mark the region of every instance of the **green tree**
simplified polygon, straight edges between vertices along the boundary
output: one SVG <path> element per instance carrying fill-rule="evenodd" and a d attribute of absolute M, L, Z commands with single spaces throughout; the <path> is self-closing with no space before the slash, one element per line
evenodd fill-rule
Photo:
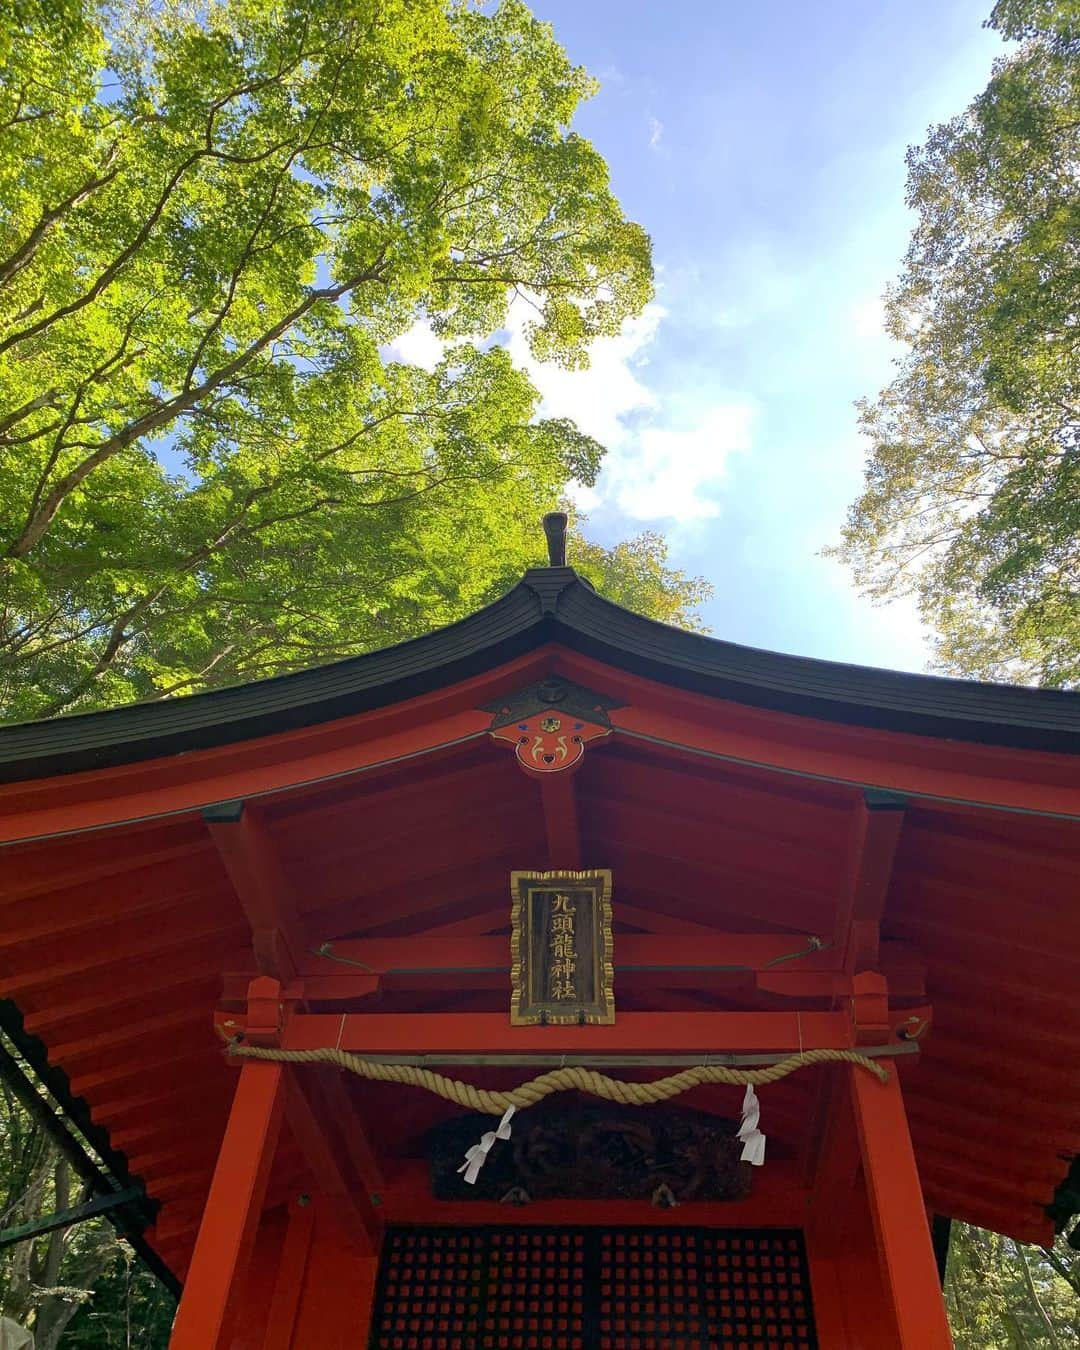
<path fill-rule="evenodd" d="M 938 635 L 937 661 L 946 670 L 981 677 L 1071 686 L 1080 682 L 1080 390 L 1077 383 L 1080 322 L 1080 13 L 1075 0 L 999 0 L 988 24 L 1020 45 L 997 63 L 987 89 L 958 118 L 932 129 L 924 146 L 909 151 L 908 201 L 918 217 L 900 280 L 887 299 L 888 328 L 906 347 L 895 379 L 875 401 L 861 404 L 861 423 L 871 444 L 864 491 L 851 510 L 840 550 L 868 592 L 879 599 L 912 592 Z"/>
<path fill-rule="evenodd" d="M 480 10 L 466 0 L 122 0 L 107 9 L 76 0 L 16 0 L 0 35 L 0 711 L 9 718 L 47 716 L 260 677 L 384 645 L 454 619 L 499 594 L 540 549 L 539 514 L 558 504 L 569 481 L 593 482 L 603 449 L 566 421 L 539 418 L 537 392 L 490 336 L 504 323 L 511 298 L 533 307 L 528 339 L 539 358 L 580 366 L 594 337 L 615 332 L 651 295 L 650 241 L 618 208 L 602 157 L 569 126 L 592 83 L 519 0 Z M 629 584 L 639 602 L 676 621 L 688 620 L 702 585 L 668 569 L 649 536 L 627 552 L 589 553 L 596 568 Z M 434 372 L 391 359 L 388 345 L 421 318 L 448 344 Z"/>
<path fill-rule="evenodd" d="M 594 482 L 603 449 L 564 420 L 541 418 L 536 390 L 492 339 L 514 298 L 530 309 L 533 354 L 569 366 L 586 364 L 592 339 L 616 332 L 651 296 L 650 242 L 611 196 L 604 160 L 570 125 L 592 83 L 519 0 L 484 9 L 459 0 L 12 0 L 0 9 L 0 718 L 28 718 L 161 697 L 284 671 L 387 644 L 451 620 L 500 594 L 542 550 L 539 515 L 560 503 L 570 482 Z M 9 1248 L 0 1267 L 0 1307 L 35 1327 L 40 1346 L 164 1346 L 172 1309 L 103 1222 Z M 613 594 L 672 622 L 691 623 L 705 584 L 668 567 L 662 539 L 646 534 L 611 550 L 582 542 L 577 561 Z M 15 1101 L 0 1102 L 5 1221 L 30 1219 L 78 1196 L 62 1162 Z M 447 349 L 433 372 L 392 358 L 392 343 L 420 319 L 430 324 Z"/>
<path fill-rule="evenodd" d="M 54 1350 L 60 1347 L 117 1347 L 165 1350 L 174 1309 L 172 1295 L 142 1266 L 103 1218 L 55 1231 L 4 1248 L 0 1265 L 0 1313 L 33 1330 L 37 1350 Z M 0 1228 L 6 1229 L 79 1204 L 91 1195 L 46 1131 L 40 1128 L 5 1078 L 0 1084 Z M 39 1085 L 43 1107 L 56 1111 L 56 1105 Z M 19 1055 L 4 1037 L 3 1053 Z"/>
<path fill-rule="evenodd" d="M 1080 1257 L 1061 1241 L 1047 1252 L 959 1222 L 953 1226 L 946 1285 L 946 1300 L 957 1350 L 1060 1350 L 1080 1344 Z"/>

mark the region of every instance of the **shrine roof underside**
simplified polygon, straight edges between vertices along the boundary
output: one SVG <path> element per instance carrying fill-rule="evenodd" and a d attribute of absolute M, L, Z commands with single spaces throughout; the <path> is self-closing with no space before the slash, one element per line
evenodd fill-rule
<path fill-rule="evenodd" d="M 148 1240 L 177 1274 L 185 1272 L 236 1078 L 213 1022 L 242 1010 L 248 982 L 287 949 L 315 1014 L 370 1016 L 371 1050 L 454 1049 L 492 1028 L 500 1052 L 552 1029 L 508 1027 L 510 871 L 610 867 L 614 885 L 616 1026 L 569 1029 L 565 1043 L 591 1046 L 610 1031 L 625 1052 L 712 1022 L 714 1013 L 801 1014 L 798 1036 L 848 1016 L 844 980 L 862 964 L 886 974 L 892 1023 L 933 1011 L 919 1054 L 903 1058 L 902 1082 L 925 1195 L 931 1209 L 1034 1241 L 1049 1238 L 1048 1206 L 1080 1147 L 1080 1004 L 1074 996 L 1080 971 L 1080 695 L 866 669 L 753 650 L 660 626 L 603 600 L 569 568 L 534 569 L 505 597 L 469 619 L 410 643 L 314 670 L 187 698 L 0 729 L 0 991 L 12 1026 L 47 1055 L 61 1093 L 161 1206 Z M 349 1083 L 344 1096 L 387 1178 L 386 1204 L 402 1218 L 415 1214 L 426 1132 L 455 1109 L 412 1089 Z M 805 1074 L 762 1093 L 776 1187 L 805 1172 L 820 1084 Z M 258 889 L 290 917 L 280 932 L 254 909 L 228 832 L 242 802 Z M 276 1162 L 269 1203 L 282 1203 L 308 1175 L 303 1151 L 289 1141 Z M 725 945 L 762 943 L 800 958 L 766 970 L 724 960 Z M 535 729 L 532 719 L 552 709 L 576 737 L 564 756 Z M 732 1089 L 697 1088 L 685 1105 L 731 1114 Z M 520 1080 L 522 1071 L 461 1068 L 459 1076 L 494 1084 Z"/>

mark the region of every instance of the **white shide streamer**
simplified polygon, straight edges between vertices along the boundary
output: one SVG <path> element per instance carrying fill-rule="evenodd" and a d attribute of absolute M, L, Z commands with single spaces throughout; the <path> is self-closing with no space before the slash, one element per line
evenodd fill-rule
<path fill-rule="evenodd" d="M 497 1140 L 508 1140 L 511 1135 L 511 1119 L 515 1113 L 515 1107 L 511 1104 L 504 1113 L 497 1128 L 483 1134 L 479 1143 L 469 1148 L 465 1156 L 465 1161 L 457 1171 L 464 1174 L 464 1181 L 469 1185 L 475 1184 L 489 1152 Z"/>
<path fill-rule="evenodd" d="M 760 1103 L 752 1084 L 748 1084 L 744 1095 L 741 1122 L 737 1137 L 744 1142 L 740 1160 L 749 1162 L 755 1166 L 763 1165 L 765 1157 L 766 1136 L 758 1128 L 760 1116 Z"/>

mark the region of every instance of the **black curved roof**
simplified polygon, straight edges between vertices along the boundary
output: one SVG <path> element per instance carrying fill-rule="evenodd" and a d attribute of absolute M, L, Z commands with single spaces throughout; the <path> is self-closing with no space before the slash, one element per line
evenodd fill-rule
<path fill-rule="evenodd" d="M 649 620 L 606 600 L 569 567 L 533 568 L 501 599 L 457 623 L 398 645 L 301 672 L 180 698 L 0 728 L 0 781 L 16 781 L 113 765 L 219 745 L 311 725 L 395 703 L 485 671 L 552 641 L 624 670 L 673 686 L 757 707 L 871 728 L 1030 749 L 1080 753 L 1080 693 L 960 680 L 870 668 L 765 651 L 697 635 Z"/>

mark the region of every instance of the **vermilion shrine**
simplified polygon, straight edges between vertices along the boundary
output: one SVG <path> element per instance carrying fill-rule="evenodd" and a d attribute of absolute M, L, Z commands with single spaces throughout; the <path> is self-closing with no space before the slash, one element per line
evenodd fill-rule
<path fill-rule="evenodd" d="M 565 565 L 531 570 L 503 599 L 456 625 L 395 648 L 246 687 L 0 730 L 3 931 L 0 964 L 6 1079 L 26 1092 L 35 1073 L 53 1094 L 52 1127 L 105 1210 L 163 1276 L 183 1285 L 174 1350 L 404 1350 L 408 1347 L 508 1347 L 936 1350 L 949 1344 L 933 1235 L 954 1217 L 1040 1243 L 1070 1214 L 1069 1164 L 1080 1149 L 1080 924 L 1080 696 L 863 669 L 753 650 L 667 628 L 611 605 Z M 866 1061 L 809 1063 L 757 1088 L 765 1165 L 742 1160 L 743 1085 L 706 1081 L 653 1106 L 563 1090 L 517 1112 L 482 1150 L 471 1182 L 458 1169 L 501 1120 L 500 1095 L 553 1070 L 589 1069 L 636 1089 L 696 1066 L 747 1072 L 814 1050 L 857 1051 Z M 553 1005 L 575 1009 L 586 928 L 573 874 L 609 873 L 613 1021 L 552 1017 Z M 279 1050 L 340 1051 L 407 1078 L 423 1070 L 488 1093 L 485 1111 L 406 1081 L 374 1081 L 327 1062 L 285 1062 Z M 559 874 L 536 902 L 531 957 L 511 954 L 511 873 Z M 511 1016 L 512 965 L 528 986 L 539 1011 L 530 1021 Z"/>

